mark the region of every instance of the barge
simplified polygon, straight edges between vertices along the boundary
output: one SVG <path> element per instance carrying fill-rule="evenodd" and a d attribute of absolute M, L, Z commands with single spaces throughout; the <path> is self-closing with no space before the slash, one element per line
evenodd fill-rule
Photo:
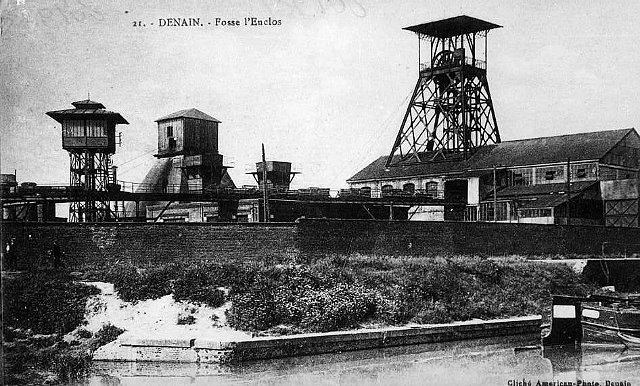
<path fill-rule="evenodd" d="M 586 297 L 579 297 L 559 295 L 553 296 L 551 331 L 543 339 L 543 346 L 577 344 L 583 342 L 624 344 L 626 339 L 640 339 L 640 294 L 611 294 L 609 295 L 593 295 Z"/>

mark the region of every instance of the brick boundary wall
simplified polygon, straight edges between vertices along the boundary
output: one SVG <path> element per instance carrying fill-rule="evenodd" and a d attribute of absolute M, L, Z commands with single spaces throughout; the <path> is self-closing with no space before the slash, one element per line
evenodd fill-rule
<path fill-rule="evenodd" d="M 168 224 L 164 223 L 116 223 L 94 224 L 62 223 L 26 223 L 6 222 L 2 224 L 3 249 L 10 237 L 16 238 L 19 267 L 23 268 L 47 258 L 55 240 L 62 248 L 67 262 L 89 262 L 125 260 L 138 264 L 175 260 L 195 260 L 214 259 L 218 256 L 243 261 L 257 257 L 277 261 L 296 256 L 317 256 L 335 253 L 346 254 L 354 253 L 408 255 L 461 254 L 496 255 L 514 254 L 527 255 L 600 255 L 603 242 L 619 245 L 629 245 L 640 239 L 640 228 L 618 228 L 594 226 L 557 226 L 525 224 L 383 221 L 359 220 L 318 220 L 304 219 L 294 223 L 269 224 L 207 223 Z M 615 252 L 609 246 L 606 252 Z"/>
<path fill-rule="evenodd" d="M 499 255 L 517 254 L 522 255 L 601 255 L 603 242 L 607 242 L 607 253 L 615 253 L 622 250 L 624 246 L 640 242 L 640 228 L 626 228 L 595 226 L 486 223 L 456 222 L 381 221 L 361 220 L 323 220 L 307 219 L 298 222 L 298 247 L 302 252 L 311 254 L 348 253 L 410 255 L 457 254 Z M 640 252 L 636 244 L 636 253 Z"/>
<path fill-rule="evenodd" d="M 55 241 L 59 244 L 64 254 L 65 264 L 72 266 L 81 262 L 104 262 L 127 261 L 142 265 L 157 262 L 176 260 L 214 260 L 219 256 L 224 256 L 225 261 L 234 260 L 243 261 L 257 257 L 277 260 L 298 255 L 295 238 L 296 228 L 294 224 L 258 224 L 188 223 L 184 224 L 148 223 L 106 223 L 96 224 L 68 223 L 25 223 L 7 222 L 2 224 L 3 249 L 9 239 L 15 236 L 18 268 L 28 268 L 35 265 L 42 266 L 51 263 L 50 252 Z"/>

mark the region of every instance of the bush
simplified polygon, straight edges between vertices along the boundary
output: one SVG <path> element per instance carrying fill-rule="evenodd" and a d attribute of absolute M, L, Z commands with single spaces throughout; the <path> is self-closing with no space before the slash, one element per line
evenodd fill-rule
<path fill-rule="evenodd" d="M 76 330 L 76 336 L 79 338 L 84 339 L 88 339 L 92 337 L 93 335 L 93 333 L 83 328 Z"/>
<path fill-rule="evenodd" d="M 191 301 L 197 303 L 202 303 L 215 308 L 220 307 L 225 301 L 225 293 L 219 287 L 221 282 L 226 282 L 228 278 L 217 276 L 223 270 L 212 270 L 208 267 L 204 265 L 196 265 L 185 269 L 174 282 L 173 291 L 174 299 L 178 301 Z"/>
<path fill-rule="evenodd" d="M 174 278 L 176 266 L 170 265 L 150 268 L 145 270 L 139 270 L 133 265 L 116 266 L 116 267 L 108 272 L 106 280 L 113 282 L 114 288 L 122 300 L 132 302 L 149 299 L 156 299 L 171 294 L 171 280 Z"/>
<path fill-rule="evenodd" d="M 81 379 L 87 375 L 91 364 L 91 354 L 86 352 L 85 350 L 76 350 L 78 351 L 65 352 L 59 351 L 52 355 L 48 365 L 49 369 L 55 373 L 58 377 L 59 381 L 63 382 L 67 382 Z"/>
<path fill-rule="evenodd" d="M 5 285 L 5 293 L 3 305 L 4 325 L 15 328 L 30 329 L 37 334 L 64 334 L 73 330 L 83 321 L 86 302 L 89 296 L 98 294 L 99 290 L 94 287 L 72 282 L 72 277 L 66 273 L 60 272 L 34 272 L 32 273 L 24 273 L 19 277 L 6 280 Z"/>
<path fill-rule="evenodd" d="M 248 331 L 258 331 L 265 330 L 282 322 L 283 316 L 280 308 L 271 295 L 270 291 L 249 291 L 243 294 L 237 294 L 232 297 L 232 307 L 226 312 L 228 324 L 236 329 Z"/>
<path fill-rule="evenodd" d="M 362 288 L 340 284 L 333 288 L 309 291 L 305 296 L 298 298 L 294 307 L 300 310 L 303 316 L 299 322 L 300 327 L 312 331 L 322 332 L 354 327 L 373 316 L 376 311 L 376 296 Z"/>
<path fill-rule="evenodd" d="M 253 331 L 267 330 L 279 325 L 292 326 L 293 330 L 324 331 L 352 327 L 375 315 L 377 298 L 372 291 L 367 290 L 363 287 L 344 283 L 354 281 L 351 273 L 345 270 L 332 270 L 325 267 L 276 266 L 259 269 L 254 274 L 254 282 L 245 283 L 244 291 L 236 290 L 231 298 L 232 306 L 227 312 L 227 321 L 234 328 Z"/>
<path fill-rule="evenodd" d="M 102 326 L 94 335 L 94 343 L 93 345 L 95 349 L 116 340 L 121 334 L 125 332 L 125 330 L 115 326 L 109 323 Z"/>

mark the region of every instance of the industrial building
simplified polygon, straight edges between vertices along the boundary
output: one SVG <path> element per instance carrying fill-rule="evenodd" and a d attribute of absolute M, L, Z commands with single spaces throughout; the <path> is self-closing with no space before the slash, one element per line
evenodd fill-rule
<path fill-rule="evenodd" d="M 331 192 L 328 188 L 289 189 L 296 172 L 289 162 L 268 160 L 264 157 L 249 174 L 254 176 L 257 185 L 237 187 L 229 175 L 218 145 L 220 120 L 194 108 L 177 111 L 156 120 L 158 145 L 155 163 L 141 183 L 119 182 L 112 160 L 120 137 L 115 125 L 129 123 L 119 113 L 106 110 L 104 105 L 89 99 L 72 103 L 75 108 L 47 112 L 49 116 L 61 124 L 62 146 L 70 156 L 70 181 L 68 186 L 38 186 L 34 183 L 18 184 L 13 175 L 2 175 L 3 219 L 34 221 L 55 221 L 55 204 L 65 202 L 70 203 L 70 221 L 240 222 L 290 222 L 302 217 L 317 218 L 458 221 L 483 221 L 517 223 L 595 225 L 637 227 L 639 212 L 640 136 L 633 128 L 507 141 L 502 141 L 488 83 L 487 70 L 488 33 L 502 26 L 468 16 L 460 16 L 404 28 L 418 36 L 418 79 L 389 155 L 379 157 L 347 180 L 349 188 Z"/>
<path fill-rule="evenodd" d="M 157 119 L 157 129 L 158 145 L 155 164 L 149 171 L 136 191 L 174 193 L 184 193 L 191 192 L 200 194 L 213 187 L 220 188 L 236 188 L 235 184 L 227 172 L 228 166 L 223 165 L 223 157 L 218 150 L 219 126 L 221 121 L 195 108 L 175 112 Z M 230 208 L 217 202 L 188 202 L 184 203 L 165 201 L 161 202 L 143 202 L 136 212 L 144 214 L 147 218 L 173 222 L 209 222 L 234 220 L 235 208 Z M 126 212 L 133 212 L 133 206 L 129 205 Z"/>
<path fill-rule="evenodd" d="M 228 203 L 221 206 L 219 202 L 202 202 L 174 203 L 167 205 L 167 203 L 158 203 L 146 206 L 146 217 L 149 221 L 170 222 L 217 222 L 222 221 L 245 222 L 265 222 L 264 200 L 259 198 L 243 198 L 234 203 Z M 255 171 L 246 173 L 253 175 L 258 185 L 242 186 L 242 190 L 254 192 L 258 192 L 266 185 L 267 189 L 272 193 L 280 192 L 285 193 L 289 191 L 291 181 L 298 172 L 292 171 L 291 162 L 275 161 L 266 161 L 267 169 L 263 170 L 262 162 L 257 162 Z M 225 181 L 218 185 L 204 185 L 210 188 L 236 188 L 230 177 L 225 173 Z M 158 181 L 158 175 L 155 171 L 148 174 L 148 179 L 151 183 L 151 177 Z M 273 216 L 270 216 L 272 220 L 280 220 L 281 211 L 276 211 Z M 221 212 L 220 208 L 230 210 L 226 213 Z M 263 180 L 266 176 L 266 184 Z"/>
<path fill-rule="evenodd" d="M 501 26 L 465 15 L 404 28 L 418 36 L 420 65 L 418 80 L 390 154 L 379 158 L 348 179 L 350 187 L 374 196 L 405 194 L 441 197 L 446 202 L 464 202 L 466 206 L 411 206 L 407 218 L 418 220 L 488 221 L 551 224 L 583 224 L 625 226 L 638 226 L 638 172 L 640 165 L 640 138 L 635 128 L 510 141 L 501 140 L 487 79 L 487 34 Z"/>
<path fill-rule="evenodd" d="M 509 141 L 481 147 L 467 159 L 445 160 L 391 167 L 386 166 L 387 156 L 382 156 L 351 177 L 348 182 L 352 188 L 371 190 L 373 195 L 396 191 L 408 194 L 423 194 L 462 198 L 467 204 L 466 208 L 428 207 L 414 207 L 410 211 L 414 220 L 494 221 L 551 224 L 580 224 L 638 226 L 638 169 L 640 165 L 640 138 L 635 129 L 616 130 Z M 424 152 L 423 157 L 433 156 Z"/>

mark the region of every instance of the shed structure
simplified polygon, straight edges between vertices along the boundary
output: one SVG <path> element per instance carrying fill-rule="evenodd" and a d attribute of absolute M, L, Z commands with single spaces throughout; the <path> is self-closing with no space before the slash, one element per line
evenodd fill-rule
<path fill-rule="evenodd" d="M 434 220 L 485 221 L 556 224 L 585 224 L 619 226 L 638 226 L 638 179 L 640 164 L 640 137 L 634 128 L 507 141 L 481 147 L 468 159 L 448 160 L 391 167 L 386 167 L 387 157 L 381 156 L 347 180 L 352 188 L 370 190 L 372 195 L 383 195 L 390 192 L 463 197 L 467 204 L 466 208 L 412 208 L 413 219 Z"/>

